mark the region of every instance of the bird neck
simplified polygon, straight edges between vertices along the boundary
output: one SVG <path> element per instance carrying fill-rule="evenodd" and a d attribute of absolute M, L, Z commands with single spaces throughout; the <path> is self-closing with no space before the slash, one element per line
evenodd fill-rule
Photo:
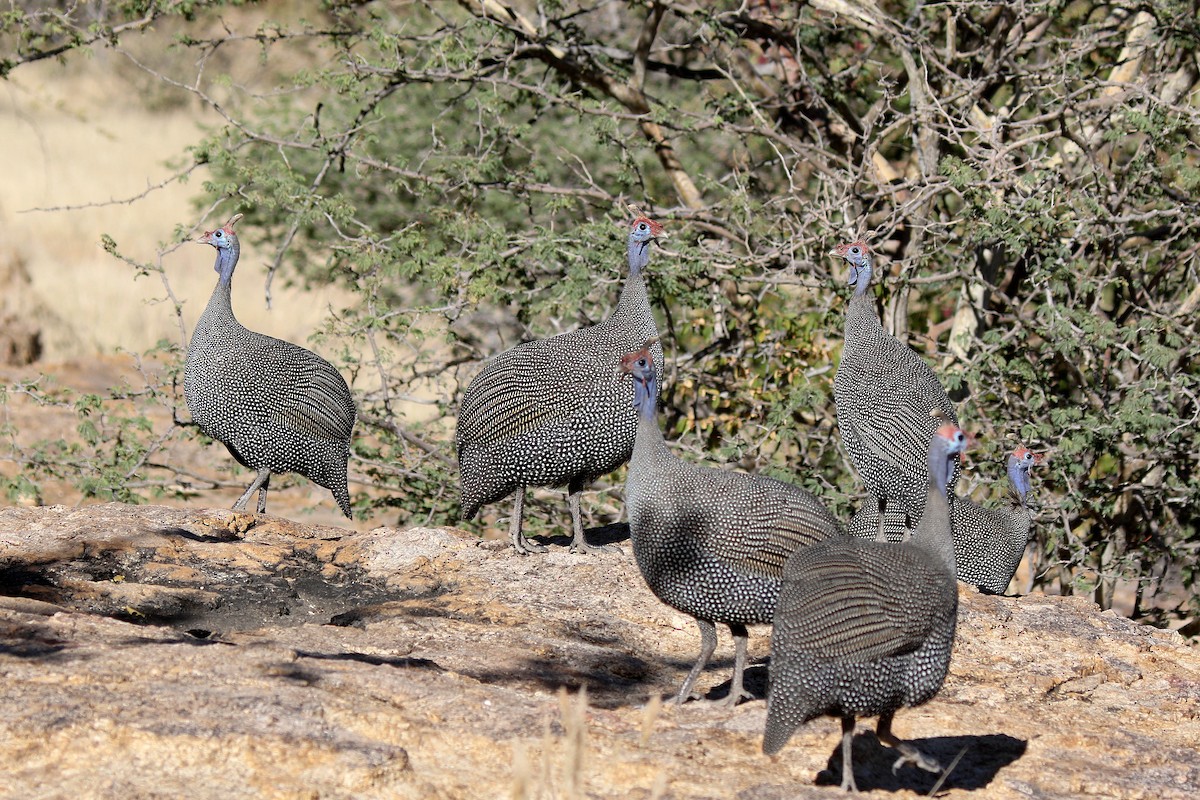
<path fill-rule="evenodd" d="M 629 272 L 630 277 L 639 276 L 648 263 L 649 259 L 650 245 L 650 240 L 642 241 L 636 241 L 631 239 L 628 244 L 627 253 Z"/>
<path fill-rule="evenodd" d="M 632 455 L 630 476 L 634 474 L 636 465 L 641 465 L 645 468 L 650 468 L 654 463 L 663 461 L 671 458 L 671 454 L 656 418 L 652 417 L 648 418 L 639 414 Z"/>
<path fill-rule="evenodd" d="M 856 267 L 852 267 L 852 274 L 855 280 L 854 287 L 854 297 L 865 296 L 871 281 L 872 275 L 872 269 L 869 261 L 864 260 L 862 264 Z"/>
<path fill-rule="evenodd" d="M 236 321 L 233 313 L 231 301 L 231 283 L 226 276 L 218 280 L 211 296 L 202 318 L 203 322 L 209 326 L 227 324 L 228 320 Z"/>
<path fill-rule="evenodd" d="M 649 380 L 644 383 L 638 380 L 634 380 L 635 394 L 634 406 L 638 416 L 638 424 L 634 447 L 634 458 L 646 461 L 659 452 L 665 450 L 665 441 L 657 419 L 657 388 L 655 375 L 651 374 Z"/>
<path fill-rule="evenodd" d="M 643 276 L 639 273 L 631 272 L 625 283 L 620 296 L 617 307 L 613 313 L 613 317 L 626 317 L 649 311 L 649 297 Z"/>
<path fill-rule="evenodd" d="M 845 320 L 845 341 L 847 347 L 858 341 L 873 341 L 884 334 L 881 321 L 877 312 L 871 295 L 855 293 L 850 299 L 847 308 Z"/>
<path fill-rule="evenodd" d="M 657 428 L 656 414 L 657 394 L 657 379 L 652 370 L 645 381 L 634 379 L 634 407 L 638 413 L 639 419 L 649 421 Z"/>
<path fill-rule="evenodd" d="M 1014 493 L 1020 504 L 1020 505 L 1025 506 L 1027 495 L 1030 489 L 1029 475 L 1027 470 L 1023 468 L 1017 458 L 1010 455 L 1008 459 L 1007 472 Z"/>
<path fill-rule="evenodd" d="M 956 566 L 950 510 L 946 489 L 947 481 L 952 470 L 949 457 L 935 442 L 929 452 L 929 482 L 924 512 L 912 535 L 912 542 L 943 563 L 952 577 L 956 574 Z"/>
<path fill-rule="evenodd" d="M 214 269 L 218 273 L 220 282 L 228 287 L 231 283 L 232 277 L 239 258 L 240 247 L 237 241 L 232 238 L 228 247 L 218 248 Z"/>
<path fill-rule="evenodd" d="M 953 580 L 956 573 L 956 565 L 950 507 L 943 483 L 940 489 L 931 483 L 927 490 L 927 495 L 922 517 L 913 530 L 910 542 L 922 549 L 943 566 Z"/>

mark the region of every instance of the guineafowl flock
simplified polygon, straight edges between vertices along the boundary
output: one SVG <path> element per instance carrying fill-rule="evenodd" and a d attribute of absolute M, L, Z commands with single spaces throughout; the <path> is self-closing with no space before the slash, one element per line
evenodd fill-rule
<path fill-rule="evenodd" d="M 674 698 L 677 705 L 688 701 L 717 644 L 717 624 L 728 626 L 735 643 L 735 663 L 726 705 L 753 698 L 743 686 L 749 624 L 773 624 L 763 752 L 777 754 L 801 724 L 825 714 L 842 720 L 842 788 L 856 791 L 850 743 L 858 716 L 878 716 L 877 738 L 896 749 L 902 761 L 936 772 L 941 766 L 890 732 L 895 711 L 927 702 L 939 691 L 947 673 L 956 629 L 957 579 L 994 594 L 1006 591 L 1030 539 L 1030 471 L 1043 457 L 1021 446 L 1007 458 L 1013 498 L 1006 508 L 985 508 L 953 494 L 968 437 L 958 428 L 955 409 L 931 367 L 906 344 L 885 332 L 870 294 L 873 250 L 862 240 L 839 245 L 830 253 L 847 262 L 852 293 L 845 315 L 844 346 L 832 389 L 843 446 L 867 490 L 861 509 L 844 529 L 816 496 L 784 481 L 689 463 L 673 454 L 655 417 L 665 361 L 644 277 L 653 245 L 666 235 L 662 225 L 638 213 L 627 229 L 627 278 L 613 314 L 599 324 L 511 348 L 485 362 L 461 398 L 455 442 L 459 461 L 462 516 L 470 520 L 484 506 L 516 494 L 508 531 L 514 551 L 522 556 L 547 550 L 524 537 L 522 521 L 527 486 L 567 487 L 574 553 L 621 552 L 617 546 L 586 543 L 579 496 L 590 483 L 628 463 L 625 500 L 634 559 L 648 587 L 662 602 L 697 620 L 701 651 Z M 218 283 L 190 341 L 183 380 L 187 405 L 199 428 L 257 475 L 233 508 L 242 509 L 258 489 L 257 511 L 264 512 L 271 474 L 296 472 L 329 489 L 347 518 L 352 515 L 346 473 L 357 410 L 346 382 L 333 366 L 307 349 L 245 329 L 234 317 L 229 290 L 239 254 L 236 217 L 198 240 L 216 248 Z"/>

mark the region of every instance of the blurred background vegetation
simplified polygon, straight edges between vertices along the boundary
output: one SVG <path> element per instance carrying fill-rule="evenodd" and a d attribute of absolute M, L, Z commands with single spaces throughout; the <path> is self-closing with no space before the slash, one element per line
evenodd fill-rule
<path fill-rule="evenodd" d="M 10 497 L 38 496 L 45 481 L 69 481 L 87 495 L 128 501 L 196 498 L 198 487 L 240 484 L 227 458 L 198 472 L 164 456 L 168 443 L 193 438 L 178 380 L 188 329 L 206 294 L 180 302 L 161 264 L 177 243 L 242 211 L 243 260 L 267 261 L 266 298 L 287 285 L 334 298 L 308 343 L 341 366 L 362 404 L 351 469 L 358 511 L 386 523 L 455 523 L 458 498 L 452 441 L 456 401 L 482 359 L 517 343 L 601 320 L 613 307 L 624 275 L 622 223 L 635 202 L 669 231 L 648 272 L 669 365 L 663 398 L 669 435 L 691 456 L 790 479 L 820 494 L 846 520 L 860 500 L 857 479 L 839 447 L 830 387 L 840 351 L 845 269 L 826 254 L 837 242 L 865 237 L 878 254 L 876 291 L 885 325 L 932 361 L 978 441 L 959 493 L 997 504 L 1005 493 L 1003 455 L 1021 442 L 1050 456 L 1035 478 L 1036 540 L 1015 589 L 1084 594 L 1151 623 L 1200 634 L 1196 581 L 1200 560 L 1200 377 L 1196 314 L 1200 301 L 1200 15 L 1196 2 L 872 2 L 865 0 L 694 2 L 479 0 L 444 2 L 146 0 L 17 2 L 0 22 L 0 75 L 16 77 L 36 61 L 99 58 L 148 106 L 221 120 L 173 162 L 180 179 L 195 176 L 196 213 L 176 220 L 155 258 L 126 255 L 118 235 L 103 244 L 135 274 L 160 276 L 164 303 L 153 308 L 177 331 L 138 357 L 140 379 L 118 391 L 79 394 L 24 380 L 7 391 L 72 411 L 75 432 L 29 445 L 7 430 Z M 620 518 L 622 473 L 613 474 L 584 503 L 594 525 Z M 532 533 L 566 526 L 557 501 L 528 516 Z M 507 504 L 487 510 L 477 529 L 495 528 Z"/>

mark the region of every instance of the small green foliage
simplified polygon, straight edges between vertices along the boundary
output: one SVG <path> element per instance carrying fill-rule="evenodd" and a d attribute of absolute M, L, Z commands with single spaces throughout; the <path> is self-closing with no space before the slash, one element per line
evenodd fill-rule
<path fill-rule="evenodd" d="M 244 37 L 255 46 L 252 70 L 232 59 L 212 63 L 201 85 L 229 121 L 188 150 L 189 165 L 205 165 L 201 205 L 245 212 L 243 245 L 279 263 L 282 281 L 343 287 L 351 299 L 335 309 L 315 338 L 351 379 L 364 412 L 350 470 L 371 485 L 353 499 L 359 512 L 396 514 L 401 522 L 453 523 L 457 513 L 453 444 L 455 404 L 480 361 L 508 346 L 601 320 L 612 310 L 622 282 L 625 206 L 636 201 L 665 223 L 669 236 L 654 255 L 647 275 L 669 361 L 663 424 L 682 452 L 794 480 L 822 496 L 844 519 L 862 491 L 840 450 L 830 388 L 841 347 L 844 270 L 827 252 L 846 236 L 865 237 L 879 253 L 878 298 L 938 370 L 980 443 L 971 479 L 995 503 L 1003 496 L 1002 459 L 1016 440 L 1052 454 L 1033 481 L 1038 513 L 1033 585 L 1110 601 L 1118 579 L 1134 587 L 1135 613 L 1155 622 L 1200 613 L 1194 589 L 1200 562 L 1199 354 L 1195 292 L 1200 220 L 1200 120 L 1194 108 L 1197 25 L 1192 3 L 1153 3 L 1153 58 L 1119 61 L 1137 15 L 1086 2 L 1035 2 L 998 11 L 988 0 L 952 4 L 878 3 L 889 24 L 870 30 L 807 4 L 654 6 L 634 2 L 521 4 L 336 2 L 285 4 L 271 23 L 242 21 L 226 2 L 108 4 L 99 23 L 20 4 L 0 14 L 0 76 L 18 65 L 109 39 L 121 22 L 170 17 L 180 55 L 213 59 Z M 5 492 L 27 496 L 44 480 L 74 480 L 93 496 L 131 500 L 171 490 L 156 455 L 170 436 L 195 435 L 193 429 L 154 430 L 144 409 L 155 402 L 179 418 L 183 336 L 148 353 L 165 369 L 145 390 L 73 397 L 31 385 L 12 389 L 69 408 L 78 420 L 73 437 L 28 448 Z M 664 11 L 644 62 L 635 50 L 652 7 Z M 107 235 L 101 244 L 143 276 L 159 268 L 125 258 Z M 1180 586 L 1151 597 L 1166 561 Z M 556 527 L 561 514 L 531 514 L 530 532 Z"/>

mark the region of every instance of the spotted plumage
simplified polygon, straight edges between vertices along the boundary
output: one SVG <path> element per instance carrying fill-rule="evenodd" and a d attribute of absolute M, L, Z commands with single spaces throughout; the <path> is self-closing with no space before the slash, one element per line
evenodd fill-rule
<path fill-rule="evenodd" d="M 676 458 L 666 444 L 654 415 L 657 383 L 652 354 L 642 349 L 623 358 L 622 369 L 633 376 L 638 414 L 637 433 L 626 485 L 626 499 L 634 556 L 649 587 L 663 602 L 696 619 L 702 638 L 701 654 L 675 697 L 678 704 L 689 698 L 695 681 L 716 648 L 716 622 L 730 626 L 736 646 L 734 673 L 727 702 L 734 705 L 746 695 L 741 682 L 745 665 L 748 624 L 765 624 L 772 620 L 786 560 L 799 548 L 841 534 L 836 520 L 815 496 L 790 484 L 765 477 L 691 465 Z"/>
<path fill-rule="evenodd" d="M 257 511 L 264 513 L 271 474 L 296 472 L 330 490 L 346 517 L 352 517 L 347 481 L 349 446 L 356 418 L 356 408 L 345 380 L 331 364 L 303 347 L 246 329 L 236 319 L 231 306 L 231 282 L 241 249 L 233 227 L 240 214 L 220 228 L 206 233 L 198 240 L 217 249 L 215 268 L 220 278 L 192 335 L 185 364 L 184 393 L 191 417 L 206 435 L 223 443 L 238 462 L 255 471 L 257 476 L 233 508 L 242 510 L 255 490 L 259 491 Z"/>
<path fill-rule="evenodd" d="M 922 461 L 929 440 L 940 424 L 929 412 L 935 409 L 951 423 L 957 424 L 954 408 L 931 368 L 913 350 L 884 331 L 867 289 L 871 279 L 871 250 L 863 241 L 840 244 L 831 254 L 845 259 L 850 267 L 849 283 L 855 288 L 846 311 L 843 351 L 834 382 L 834 396 L 841 439 L 869 493 L 875 497 L 885 518 L 889 507 L 906 515 L 910 524 L 921 518 L 925 496 L 926 475 Z M 947 488 L 951 491 L 958 477 L 957 466 L 948 478 Z"/>
<path fill-rule="evenodd" d="M 965 499 L 957 498 L 952 507 L 952 522 L 954 526 L 955 550 L 958 580 L 977 585 L 985 593 L 1004 594 L 1024 555 L 1031 533 L 1031 513 L 1025 502 L 1030 488 L 1029 470 L 1044 458 L 1021 446 L 1007 457 L 1007 472 L 1013 491 L 1007 503 L 999 508 L 986 508 Z"/>
<path fill-rule="evenodd" d="M 1007 457 L 1007 469 L 1012 491 L 1006 503 L 998 508 L 987 508 L 965 498 L 950 496 L 950 514 L 953 527 L 958 580 L 978 586 L 984 592 L 1001 594 L 1005 592 L 1024 555 L 1031 531 L 1031 514 L 1026 504 L 1030 468 L 1043 459 L 1022 446 Z M 906 515 L 899 511 L 887 510 L 882 528 L 878 525 L 878 510 L 873 498 L 864 503 L 846 529 L 851 536 L 863 539 L 877 539 L 881 528 L 887 542 L 899 542 L 907 538 L 909 531 Z"/>
<path fill-rule="evenodd" d="M 843 732 L 843 789 L 855 790 L 850 748 L 856 716 L 879 716 L 878 738 L 898 748 L 904 760 L 935 771 L 937 765 L 891 734 L 891 720 L 897 709 L 927 702 L 938 692 L 947 673 L 955 631 L 957 603 L 953 542 L 944 485 L 966 443 L 966 436 L 953 425 L 940 427 L 928 448 L 927 494 L 923 515 L 909 541 L 898 545 L 839 536 L 797 551 L 787 562 L 773 629 L 764 753 L 777 754 L 800 725 L 822 714 L 841 717 Z"/>
<path fill-rule="evenodd" d="M 469 384 L 460 406 L 456 433 L 463 519 L 472 519 L 481 507 L 517 493 L 514 512 L 510 522 L 510 538 L 518 553 L 538 552 L 546 549 L 527 541 L 521 531 L 525 486 L 567 486 L 573 527 L 572 550 L 616 549 L 592 547 L 585 542 L 578 497 L 585 486 L 629 461 L 637 423 L 629 382 L 616 375 L 621 356 L 650 342 L 660 365 L 662 352 L 642 272 L 648 262 L 651 243 L 665 236 L 661 224 L 640 216 L 630 224 L 627 249 L 629 273 L 615 311 L 601 323 L 546 339 L 525 343 L 492 358 Z"/>

